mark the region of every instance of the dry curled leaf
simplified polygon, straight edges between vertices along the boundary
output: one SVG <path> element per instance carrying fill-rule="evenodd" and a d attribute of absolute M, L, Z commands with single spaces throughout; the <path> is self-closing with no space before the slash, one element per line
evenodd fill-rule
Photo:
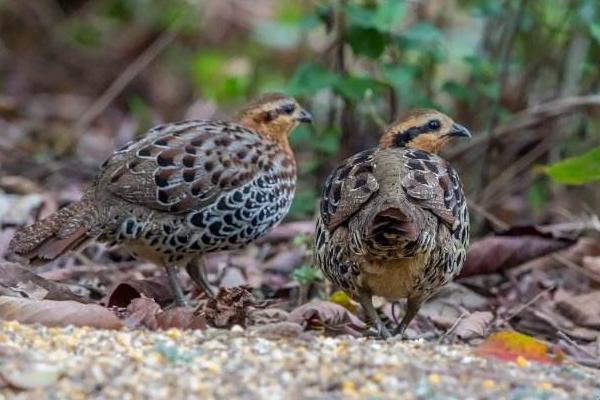
<path fill-rule="evenodd" d="M 181 307 L 172 308 L 164 311 L 161 308 L 154 300 L 146 297 L 141 297 L 132 300 L 127 309 L 129 315 L 123 323 L 130 328 L 134 328 L 142 326 L 152 330 L 166 330 L 172 328 L 176 328 L 184 330 L 193 329 L 206 329 L 206 324 L 204 320 L 201 316 L 195 315 L 191 308 Z"/>
<path fill-rule="evenodd" d="M 546 345 L 532 337 L 515 331 L 501 331 L 491 335 L 482 343 L 475 348 L 475 353 L 482 356 L 491 357 L 506 361 L 515 361 L 520 358 L 541 363 L 558 363 L 563 360 L 564 354 L 559 350 L 553 354 Z"/>
<path fill-rule="evenodd" d="M 291 312 L 288 317 L 288 321 L 297 323 L 302 325 L 309 329 L 324 329 L 327 333 L 334 334 L 349 334 L 355 336 L 361 336 L 363 332 L 367 329 L 367 325 L 356 316 L 343 307 L 335 303 L 328 301 L 313 301 L 297 308 Z"/>
<path fill-rule="evenodd" d="M 475 311 L 461 320 L 458 324 L 455 331 L 457 337 L 464 340 L 472 339 L 472 338 L 485 336 L 485 332 L 493 320 L 494 316 L 491 312 L 485 311 Z"/>
<path fill-rule="evenodd" d="M 246 286 L 232 288 L 220 288 L 216 296 L 208 300 L 199 311 L 210 325 L 219 328 L 229 328 L 235 325 L 246 326 L 249 313 L 258 306 L 255 299 Z"/>
<path fill-rule="evenodd" d="M 134 280 L 130 280 L 117 284 L 107 297 L 108 299 L 106 303 L 108 307 L 126 307 L 131 303 L 133 299 L 139 298 L 143 296 L 154 299 L 157 303 L 165 303 L 174 300 L 166 276 L 160 276 L 147 279 Z"/>
<path fill-rule="evenodd" d="M 81 326 L 88 326 L 100 329 L 120 329 L 122 325 L 121 321 L 108 309 L 98 305 L 92 304 L 84 304 L 73 301 L 34 300 L 4 296 L 0 296 L 0 319 L 17 321 L 22 323 L 31 324 L 38 323 L 47 326 L 64 326 L 68 325 Z"/>
<path fill-rule="evenodd" d="M 248 325 L 253 326 L 264 325 L 287 321 L 288 316 L 288 312 L 284 310 L 277 308 L 266 308 L 264 309 L 258 309 L 254 310 L 249 313 L 247 321 Z"/>

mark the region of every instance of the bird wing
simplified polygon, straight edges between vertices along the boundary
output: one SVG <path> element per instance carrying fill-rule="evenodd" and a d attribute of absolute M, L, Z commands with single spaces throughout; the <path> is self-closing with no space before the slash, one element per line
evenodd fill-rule
<path fill-rule="evenodd" d="M 401 179 L 401 184 L 406 193 L 409 200 L 423 208 L 429 210 L 452 230 L 459 222 L 461 209 L 465 203 L 465 199 L 460 181 L 456 172 L 445 160 L 435 155 L 419 150 L 410 150 L 404 153 L 405 162 Z"/>
<path fill-rule="evenodd" d="M 375 168 L 375 163 L 374 156 L 377 149 L 370 149 L 359 153 L 347 159 L 331 173 L 326 182 L 323 192 L 320 205 L 321 218 L 327 229 L 331 231 L 344 222 L 361 208 L 379 189 L 379 185 L 373 173 Z"/>
<path fill-rule="evenodd" d="M 189 121 L 159 126 L 150 130 L 143 139 L 128 145 L 116 152 L 106 161 L 101 174 L 97 179 L 99 190 L 107 190 L 110 194 L 132 203 L 153 209 L 178 213 L 201 209 L 215 201 L 218 196 L 241 186 L 256 178 L 257 174 L 272 168 L 267 157 L 274 149 L 274 145 L 264 141 L 253 132 L 237 124 L 221 121 Z"/>

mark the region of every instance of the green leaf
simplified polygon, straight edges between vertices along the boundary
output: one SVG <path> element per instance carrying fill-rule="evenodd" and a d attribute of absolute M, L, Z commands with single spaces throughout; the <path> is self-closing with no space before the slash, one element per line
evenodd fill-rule
<path fill-rule="evenodd" d="M 339 76 L 329 71 L 320 65 L 312 63 L 302 63 L 296 70 L 288 85 L 286 91 L 289 95 L 296 96 L 311 94 L 323 89 L 331 87 L 339 80 Z"/>
<path fill-rule="evenodd" d="M 344 9 L 348 22 L 350 26 L 368 28 L 373 28 L 384 33 L 393 31 L 397 29 L 405 15 L 405 5 L 403 0 L 381 0 L 375 5 L 368 5 L 364 6 L 354 3 L 348 4 Z"/>
<path fill-rule="evenodd" d="M 459 83 L 455 81 L 448 81 L 443 84 L 442 89 L 444 91 L 457 100 L 468 101 L 472 100 L 476 95 L 474 91 Z"/>
<path fill-rule="evenodd" d="M 349 100 L 354 101 L 361 101 L 364 97 L 367 91 L 370 90 L 376 94 L 385 86 L 380 82 L 370 78 L 349 76 L 348 75 L 335 84 L 335 89 L 337 93 Z"/>
<path fill-rule="evenodd" d="M 414 80 L 416 73 L 416 71 L 414 67 L 406 65 L 386 65 L 382 66 L 382 73 L 384 81 L 391 86 L 397 89 L 407 89 Z"/>
<path fill-rule="evenodd" d="M 593 38 L 600 44 L 600 23 L 593 22 L 589 24 L 590 33 Z"/>
<path fill-rule="evenodd" d="M 206 97 L 220 102 L 235 99 L 243 96 L 250 83 L 248 71 L 238 68 L 231 68 L 233 60 L 221 54 L 214 52 L 204 52 L 195 56 L 192 62 L 192 75 L 196 86 L 202 93 Z"/>
<path fill-rule="evenodd" d="M 300 38 L 300 28 L 297 24 L 292 24 L 276 22 L 267 22 L 257 25 L 254 29 L 253 36 L 256 41 L 267 46 L 275 48 L 284 49 L 290 48 L 296 46 Z"/>
<path fill-rule="evenodd" d="M 344 9 L 349 26 L 354 26 L 366 28 L 370 28 L 374 27 L 373 20 L 375 16 L 375 9 L 369 9 L 355 3 L 349 3 Z"/>
<path fill-rule="evenodd" d="M 317 193 L 314 189 L 310 188 L 310 189 L 297 190 L 288 214 L 292 217 L 304 217 L 313 215 L 317 201 Z"/>
<path fill-rule="evenodd" d="M 311 266 L 303 265 L 293 270 L 290 275 L 293 280 L 297 282 L 301 285 L 310 285 L 321 277 L 319 271 Z"/>
<path fill-rule="evenodd" d="M 382 32 L 391 32 L 397 29 L 405 15 L 405 5 L 403 1 L 399 0 L 382 0 L 378 7 L 373 18 L 373 25 Z"/>
<path fill-rule="evenodd" d="M 402 34 L 401 38 L 410 45 L 415 46 L 430 46 L 442 43 L 444 39 L 442 32 L 438 28 L 427 22 L 421 22 L 413 25 Z"/>
<path fill-rule="evenodd" d="M 329 128 L 322 133 L 317 140 L 312 141 L 313 148 L 320 151 L 329 156 L 334 156 L 338 153 L 339 147 L 339 131 L 334 128 Z"/>
<path fill-rule="evenodd" d="M 377 30 L 372 28 L 352 27 L 346 34 L 345 40 L 349 43 L 352 49 L 355 54 L 361 54 L 374 59 L 381 55 L 385 48 L 385 37 Z"/>
<path fill-rule="evenodd" d="M 549 166 L 544 167 L 544 171 L 554 180 L 563 184 L 580 185 L 595 181 L 600 179 L 600 146 L 599 146 L 581 155 L 565 159 Z"/>

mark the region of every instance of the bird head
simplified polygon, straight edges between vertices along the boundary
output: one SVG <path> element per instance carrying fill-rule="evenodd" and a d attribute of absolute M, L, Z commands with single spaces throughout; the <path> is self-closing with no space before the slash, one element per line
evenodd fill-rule
<path fill-rule="evenodd" d="M 239 111 L 235 121 L 248 128 L 255 130 L 258 134 L 271 140 L 276 143 L 287 146 L 289 133 L 301 123 L 312 123 L 312 116 L 303 108 L 298 103 L 295 99 L 280 93 L 267 93 L 255 99 Z"/>
<path fill-rule="evenodd" d="M 382 148 L 400 148 L 404 147 L 418 149 L 433 153 L 438 153 L 445 144 L 455 137 L 471 138 L 471 134 L 468 129 L 461 125 L 456 123 L 448 116 L 438 111 L 431 109 L 416 109 L 409 112 L 400 120 L 388 126 L 381 139 L 379 146 Z"/>

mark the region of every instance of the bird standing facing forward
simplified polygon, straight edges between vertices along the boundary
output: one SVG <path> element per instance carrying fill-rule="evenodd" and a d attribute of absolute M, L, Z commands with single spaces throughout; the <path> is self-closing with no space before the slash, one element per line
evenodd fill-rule
<path fill-rule="evenodd" d="M 434 110 L 420 109 L 409 112 L 403 119 L 387 128 L 378 147 L 361 152 L 345 160 L 328 178 L 323 192 L 315 239 L 316 262 L 328 279 L 359 301 L 376 327 L 380 336 L 389 338 L 390 334 L 376 313 L 372 301 L 373 294 L 392 300 L 407 298 L 407 311 L 394 333 L 402 335 L 424 301 L 458 274 L 464 262 L 469 239 L 469 221 L 466 201 L 458 175 L 448 162 L 436 154 L 452 137 L 471 137 L 469 131 L 445 115 Z"/>
<path fill-rule="evenodd" d="M 296 186 L 296 164 L 287 136 L 300 122 L 311 122 L 311 116 L 293 99 L 274 92 L 258 98 L 241 110 L 233 122 L 213 120 L 185 121 L 157 126 L 149 131 L 141 140 L 127 144 L 104 162 L 95 181 L 80 200 L 63 208 L 47 218 L 17 232 L 10 245 L 12 251 L 34 263 L 46 262 L 81 246 L 90 239 L 122 244 L 143 258 L 166 267 L 172 291 L 179 306 L 186 303 L 177 276 L 177 267 L 186 266 L 193 280 L 209 292 L 201 256 L 212 251 L 240 248 L 264 234 L 284 217 L 290 206 Z"/>

